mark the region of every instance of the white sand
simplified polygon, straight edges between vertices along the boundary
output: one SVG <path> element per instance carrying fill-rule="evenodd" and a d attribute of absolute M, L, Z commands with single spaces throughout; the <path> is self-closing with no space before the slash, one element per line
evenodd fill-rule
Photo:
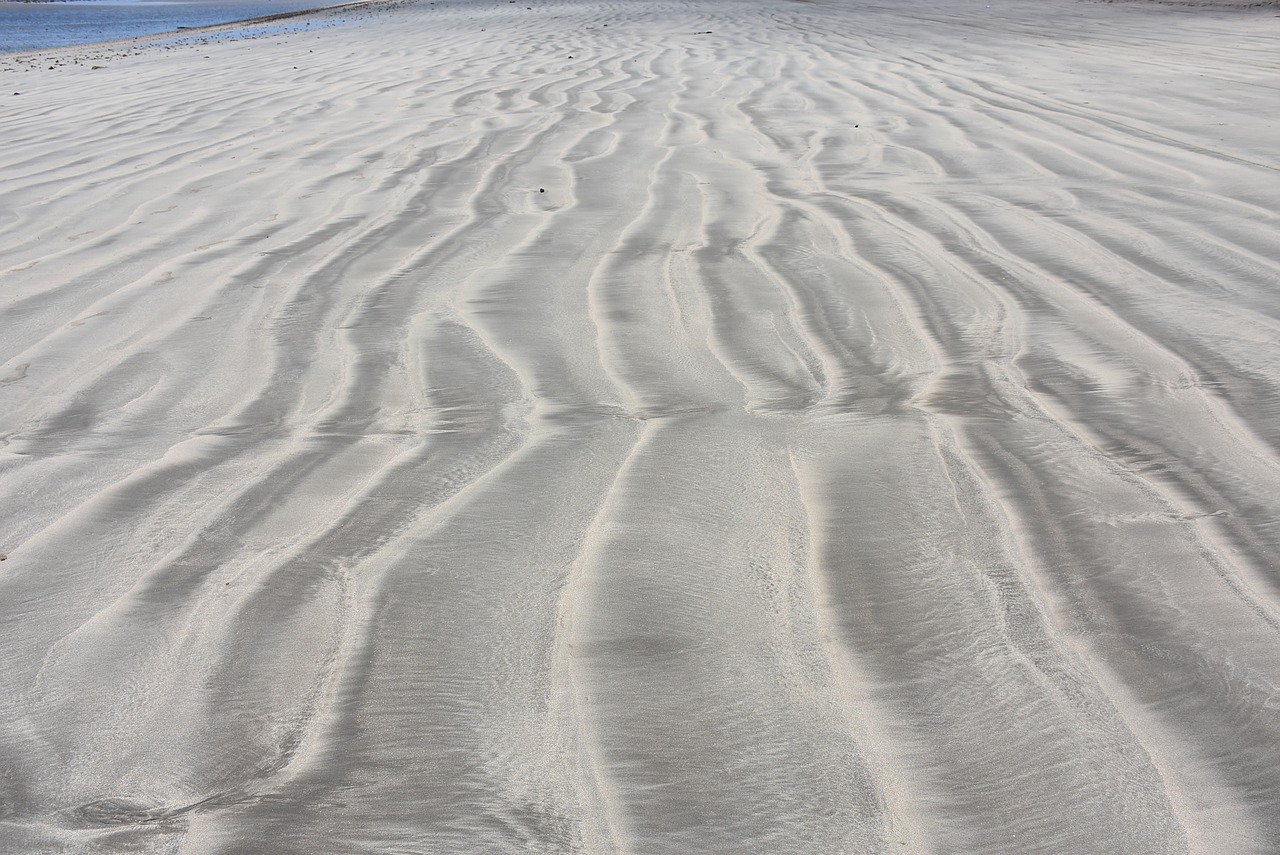
<path fill-rule="evenodd" d="M 483 1 L 383 9 L 358 22 L 253 40 L 0 58 L 0 740 L 0 852 L 314 853 L 1264 853 L 1280 838 L 1280 21 L 1272 11 L 1071 2 Z"/>

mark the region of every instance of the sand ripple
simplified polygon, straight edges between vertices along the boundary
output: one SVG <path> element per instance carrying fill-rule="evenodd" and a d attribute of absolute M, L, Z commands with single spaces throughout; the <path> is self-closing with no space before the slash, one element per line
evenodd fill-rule
<path fill-rule="evenodd" d="M 1280 834 L 1280 351 L 1280 164 L 1274 142 L 1279 20 L 1267 13 L 961 0 L 899 6 L 777 0 L 521 3 L 412 4 L 345 25 L 248 40 L 103 54 L 102 68 L 11 59 L 0 143 L 0 624 L 0 851 L 242 853 L 1241 853 L 1270 851 Z"/>

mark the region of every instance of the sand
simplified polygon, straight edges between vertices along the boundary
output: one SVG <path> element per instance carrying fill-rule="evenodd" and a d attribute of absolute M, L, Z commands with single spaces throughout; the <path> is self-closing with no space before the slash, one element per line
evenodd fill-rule
<path fill-rule="evenodd" d="M 254 38 L 76 49 L 0 61 L 0 853 L 817 853 L 1264 853 L 1280 836 L 1280 20 L 1273 12 L 1042 0 L 477 2 L 374 7 L 359 20 Z"/>

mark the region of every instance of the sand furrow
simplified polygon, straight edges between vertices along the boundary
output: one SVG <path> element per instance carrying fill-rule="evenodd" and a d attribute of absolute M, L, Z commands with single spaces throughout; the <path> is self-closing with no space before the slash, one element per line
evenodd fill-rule
<path fill-rule="evenodd" d="M 732 428 L 745 418 L 740 413 L 655 420 L 615 485 L 606 514 L 599 521 L 578 583 L 573 646 L 584 713 L 589 717 L 599 765 L 618 804 L 614 810 L 627 853 L 664 852 L 695 847 L 705 852 L 739 851 L 742 846 L 780 852 L 893 850 L 871 776 L 834 695 L 821 650 L 814 646 L 813 607 L 796 572 L 805 565 L 805 531 L 785 457 Z M 729 494 L 740 498 L 726 504 L 719 489 L 707 489 L 708 465 L 741 480 Z M 756 507 L 773 509 L 771 525 L 761 526 Z M 656 489 L 665 497 L 659 508 L 645 501 Z M 733 442 L 715 441 L 728 429 Z"/>

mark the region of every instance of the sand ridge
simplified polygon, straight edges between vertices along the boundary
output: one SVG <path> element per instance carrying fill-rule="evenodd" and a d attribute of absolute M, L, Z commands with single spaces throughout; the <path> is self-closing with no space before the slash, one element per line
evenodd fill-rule
<path fill-rule="evenodd" d="M 553 2 L 410 4 L 326 30 L 106 53 L 103 67 L 33 64 L 5 73 L 0 176 L 0 615 L 6 646 L 0 690 L 0 852 L 253 852 L 920 853 L 1267 852 L 1280 829 L 1276 501 L 1280 491 L 1280 189 L 1275 129 L 1279 21 L 1264 12 L 1181 10 L 1125 3 Z"/>

